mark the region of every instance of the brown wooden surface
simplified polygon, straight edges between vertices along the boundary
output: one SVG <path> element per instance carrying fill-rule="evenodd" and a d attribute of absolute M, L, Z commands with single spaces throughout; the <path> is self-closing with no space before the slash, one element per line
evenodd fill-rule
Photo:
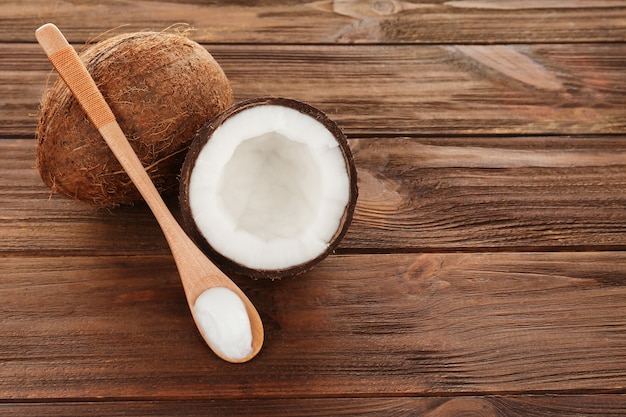
<path fill-rule="evenodd" d="M 187 1 L 49 2 L 3 2 L 0 29 L 0 416 L 198 416 L 203 415 L 371 416 L 602 416 L 626 414 L 626 1 L 444 0 L 423 1 L 291 1 L 217 2 Z M 50 193 L 34 170 L 35 136 L 39 99 L 54 73 L 34 38 L 34 29 L 50 20 L 58 25 L 77 48 L 115 27 L 114 33 L 186 24 L 196 29 L 189 33 L 215 56 L 232 82 L 236 100 L 272 94 L 305 100 L 327 112 L 348 134 L 359 174 L 360 196 L 353 224 L 338 251 L 305 276 L 273 282 L 234 277 L 257 306 L 266 325 L 266 343 L 259 357 L 244 365 L 231 365 L 217 359 L 203 343 L 190 318 L 174 264 L 163 237 L 145 204 L 100 212 Z M 175 197 L 166 201 L 177 212 Z"/>
<path fill-rule="evenodd" d="M 521 134 L 545 135 L 618 134 L 626 130 L 625 91 L 626 43 L 602 44 L 514 45 L 318 45 L 209 45 L 208 49 L 220 63 L 231 81 L 236 101 L 266 95 L 279 95 L 298 98 L 318 106 L 336 120 L 349 135 L 506 135 Z M 38 101 L 26 97 L 39 97 L 43 92 L 51 68 L 38 44 L 0 44 L 1 70 L 0 96 L 14 97 L 3 112 L 1 137 L 31 136 L 36 126 Z"/>
<path fill-rule="evenodd" d="M 100 36 L 104 32 L 122 25 L 129 31 L 151 28 L 161 28 L 182 23 L 197 29 L 195 38 L 206 43 L 285 43 L 290 44 L 313 43 L 465 43 L 594 42 L 623 41 L 626 37 L 626 11 L 623 0 L 440 0 L 418 1 L 388 0 L 315 0 L 306 2 L 294 0 L 211 1 L 209 6 L 202 0 L 143 1 L 123 0 L 112 2 L 83 1 L 77 2 L 51 2 L 47 0 L 6 0 L 3 6 L 3 16 L 10 25 L 0 28 L 0 39 L 6 42 L 29 41 L 33 39 L 32 27 L 53 20 L 61 26 L 74 29 L 67 38 L 79 42 Z"/>

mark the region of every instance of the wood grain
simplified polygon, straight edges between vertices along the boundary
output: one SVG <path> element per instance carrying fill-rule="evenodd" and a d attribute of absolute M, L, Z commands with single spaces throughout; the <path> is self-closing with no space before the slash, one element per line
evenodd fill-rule
<path fill-rule="evenodd" d="M 46 0 L 37 0 L 25 2 L 5 1 L 3 5 L 3 18 L 12 23 L 0 29 L 0 42 L 32 42 L 34 29 L 45 23 L 54 22 L 76 42 L 83 42 L 122 25 L 125 32 L 149 29 L 159 30 L 182 22 L 194 28 L 194 37 L 205 43 L 272 43 L 276 44 L 363 43 L 425 43 L 564 42 L 613 42 L 626 40 L 626 7 L 623 1 L 618 0 L 482 1 L 461 0 L 457 1 L 433 0 L 426 2 L 406 0 L 322 0 L 305 2 L 291 1 L 270 2 L 262 0 L 241 2 L 223 1 L 202 2 L 198 0 L 176 1 L 140 1 L 123 0 L 112 2 L 89 1 L 52 3 Z"/>
<path fill-rule="evenodd" d="M 311 103 L 327 113 L 350 135 L 434 135 L 607 134 L 626 133 L 626 78 L 622 75 L 626 60 L 626 44 L 583 44 L 579 45 L 403 46 L 262 46 L 217 45 L 209 48 L 231 81 L 236 101 L 267 95 L 290 97 Z M 0 108 L 4 109 L 0 138 L 33 137 L 37 121 L 38 108 L 51 67 L 37 45 L 0 45 L 0 57 L 7 57 L 0 65 Z"/>
<path fill-rule="evenodd" d="M 546 249 L 608 247 L 623 248 L 626 222 L 626 151 L 623 138 L 478 138 L 465 137 L 454 139 L 354 139 L 351 143 L 359 172 L 361 192 L 354 221 L 343 247 L 364 249 L 399 248 L 418 250 L 458 250 L 542 248 Z"/>
<path fill-rule="evenodd" d="M 262 353 L 246 365 L 229 365 L 212 355 L 194 328 L 171 256 L 25 257 L 2 256 L 0 266 L 0 292 L 2 320 L 0 324 L 0 392 L 4 401 L 89 400 L 196 400 L 336 397 L 450 395 L 481 393 L 589 393 L 622 389 L 626 383 L 626 330 L 624 320 L 626 293 L 626 252 L 585 253 L 420 254 L 331 256 L 305 276 L 279 281 L 254 281 L 244 277 L 234 277 L 261 312 L 266 328 L 266 342 Z"/>
<path fill-rule="evenodd" d="M 3 1 L 0 31 L 0 415 L 7 416 L 357 416 L 609 416 L 626 415 L 626 63 L 626 2 L 619 0 L 380 0 L 244 1 L 160 0 L 78 1 Z M 195 330 L 167 244 L 145 204 L 100 212 L 50 193 L 34 170 L 35 132 L 41 95 L 55 76 L 34 38 L 34 29 L 47 22 L 56 22 L 77 48 L 118 33 L 149 29 L 189 30 L 189 36 L 207 47 L 229 75 L 237 101 L 264 95 L 281 95 L 306 101 L 325 111 L 347 132 L 356 159 L 361 192 L 355 220 L 339 250 L 303 277 L 273 282 L 234 277 L 260 310 L 267 331 L 262 354 L 246 365 L 227 364 L 212 355 Z M 166 201 L 176 211 L 176 197 Z"/>
<path fill-rule="evenodd" d="M 358 172 L 360 194 L 353 223 L 339 248 L 340 252 L 368 252 L 484 250 L 510 250 L 625 249 L 626 242 L 626 137 L 580 137 L 496 138 L 464 137 L 460 138 L 371 138 L 350 140 Z M 144 204 L 108 211 L 99 211 L 54 194 L 44 185 L 34 167 L 35 142 L 31 140 L 0 141 L 0 236 L 0 252 L 33 254 L 169 254 L 163 235 Z M 177 199 L 173 197 L 167 200 L 169 207 L 178 215 Z M 121 242 L 116 236 L 126 236 Z"/>
<path fill-rule="evenodd" d="M 88 416 L 117 417 L 131 415 L 135 417 L 177 416 L 196 417 L 204 417 L 208 415 L 217 415 L 225 417 L 246 415 L 267 416 L 288 415 L 292 417 L 315 416 L 364 416 L 379 417 L 385 415 L 400 417 L 418 416 L 431 417 L 456 417 L 463 415 L 486 417 L 504 416 L 535 417 L 557 416 L 562 417 L 600 417 L 623 415 L 626 411 L 626 398 L 622 395 L 510 396 L 469 396 L 457 398 L 435 398 L 431 397 L 411 398 L 349 398 L 327 399 L 284 399 L 192 401 L 162 401 L 140 402 L 136 401 L 98 402 L 25 403 L 6 405 L 0 404 L 0 412 L 7 417 L 63 417 Z"/>

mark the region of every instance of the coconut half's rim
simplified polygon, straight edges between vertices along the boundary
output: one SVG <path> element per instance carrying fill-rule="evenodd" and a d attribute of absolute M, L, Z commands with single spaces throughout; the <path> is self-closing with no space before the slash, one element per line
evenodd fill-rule
<path fill-rule="evenodd" d="M 194 137 L 182 168 L 180 183 L 180 203 L 183 228 L 205 253 L 219 266 L 232 272 L 258 278 L 277 278 L 304 273 L 334 251 L 345 234 L 352 219 L 358 195 L 355 163 L 346 138 L 338 125 L 317 108 L 300 101 L 279 97 L 261 97 L 237 103 L 205 124 Z"/>

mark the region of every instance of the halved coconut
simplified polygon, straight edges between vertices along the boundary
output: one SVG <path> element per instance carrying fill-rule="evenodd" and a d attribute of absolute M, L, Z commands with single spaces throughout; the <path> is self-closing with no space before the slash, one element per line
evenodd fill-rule
<path fill-rule="evenodd" d="M 184 228 L 202 249 L 219 265 L 235 272 L 255 277 L 277 278 L 305 272 L 335 249 L 350 224 L 357 200 L 356 169 L 346 138 L 336 124 L 318 109 L 299 101 L 274 97 L 253 99 L 233 106 L 202 127 L 193 141 L 182 168 L 180 198 Z"/>

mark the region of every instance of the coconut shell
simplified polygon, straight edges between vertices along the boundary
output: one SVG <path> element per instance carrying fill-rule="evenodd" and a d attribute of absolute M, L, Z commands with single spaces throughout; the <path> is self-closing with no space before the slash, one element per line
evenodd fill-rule
<path fill-rule="evenodd" d="M 205 254 L 211 258 L 216 265 L 230 273 L 244 275 L 254 278 L 276 279 L 303 274 L 311 269 L 335 250 L 345 235 L 352 220 L 358 197 L 357 174 L 353 156 L 346 137 L 337 124 L 320 110 L 308 104 L 296 100 L 278 97 L 261 97 L 237 103 L 204 125 L 194 138 L 185 159 L 180 177 L 179 196 L 183 228 Z M 191 174 L 199 154 L 219 126 L 232 116 L 247 109 L 261 105 L 275 105 L 289 107 L 313 118 L 325 126 L 336 139 L 343 154 L 350 185 L 348 203 L 340 220 L 339 226 L 324 252 L 307 262 L 282 269 L 252 269 L 224 256 L 212 247 L 197 227 L 191 211 L 189 200 L 189 187 Z"/>
<path fill-rule="evenodd" d="M 232 93 L 228 80 L 220 66 L 204 48 L 182 34 L 155 32 L 140 32 L 115 36 L 92 46 L 80 55 L 153 182 L 161 193 L 176 192 L 178 187 L 178 174 L 188 147 L 198 128 L 232 104 Z M 74 199 L 84 201 L 98 207 L 112 207 L 141 200 L 141 196 L 99 134 L 86 117 L 82 109 L 62 80 L 58 79 L 50 90 L 44 94 L 37 131 L 37 167 L 44 182 L 55 191 Z"/>

